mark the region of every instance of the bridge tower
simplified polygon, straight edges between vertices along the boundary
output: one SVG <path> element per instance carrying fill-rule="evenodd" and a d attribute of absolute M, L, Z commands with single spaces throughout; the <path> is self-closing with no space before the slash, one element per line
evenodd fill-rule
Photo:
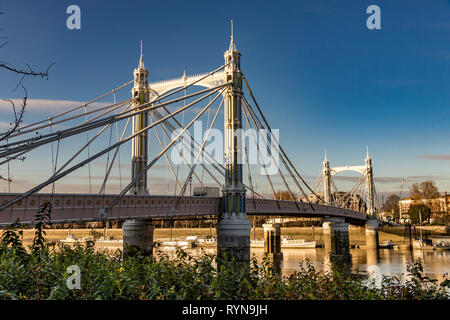
<path fill-rule="evenodd" d="M 241 54 L 236 48 L 233 37 L 233 30 L 232 33 L 229 48 L 224 54 L 225 64 L 229 64 L 225 68 L 225 78 L 227 82 L 233 82 L 224 93 L 225 108 L 224 111 L 224 134 L 225 182 L 223 188 L 223 211 L 217 225 L 217 248 L 219 257 L 226 253 L 227 258 L 233 258 L 237 261 L 249 264 L 250 258 L 250 234 L 251 224 L 246 214 L 245 197 L 246 191 L 243 182 L 242 166 L 240 158 L 242 154 L 242 124 L 241 120 L 242 112 L 241 102 L 243 93 L 242 90 L 242 74 L 240 68 L 240 60 Z"/>
<path fill-rule="evenodd" d="M 138 179 L 135 184 L 130 190 L 130 194 L 141 195 L 148 194 L 147 183 L 147 174 L 145 169 L 148 159 L 148 141 L 147 130 L 134 137 L 132 141 L 132 171 L 131 175 L 132 180 L 138 176 L 144 171 L 142 178 Z M 150 91 L 148 81 L 149 72 L 145 69 L 142 51 L 142 40 L 141 43 L 141 53 L 138 67 L 133 71 L 134 79 L 134 85 L 132 89 L 133 107 L 134 112 L 139 110 L 138 106 L 149 102 L 149 95 Z M 140 113 L 132 117 L 132 129 L 133 133 L 137 132 L 148 126 L 148 113 Z"/>
<path fill-rule="evenodd" d="M 137 254 L 152 255 L 153 241 L 154 225 L 151 219 L 127 219 L 122 226 L 123 238 L 123 258 Z M 148 157 L 148 141 L 147 130 L 134 137 L 132 141 L 132 173 L 131 175 L 132 181 L 144 171 L 143 176 L 137 180 L 130 190 L 130 194 L 137 195 L 144 195 L 148 194 L 147 183 L 147 173 L 145 169 L 147 165 Z M 138 67 L 134 69 L 134 85 L 132 89 L 133 107 L 133 111 L 138 111 L 141 105 L 149 102 L 149 95 L 150 91 L 149 87 L 148 78 L 149 73 L 146 69 L 144 65 L 142 49 L 142 40 L 141 42 L 141 53 Z M 132 116 L 132 129 L 133 133 L 137 132 L 148 126 L 148 115 L 146 112 Z"/>
<path fill-rule="evenodd" d="M 372 162 L 367 149 L 367 153 L 365 161 L 367 174 L 367 211 L 368 219 L 365 225 L 366 237 L 366 249 L 378 249 L 379 245 L 379 235 L 378 231 L 379 225 L 378 221 L 376 217 L 375 200 L 375 192 L 373 176 L 373 171 Z"/>
<path fill-rule="evenodd" d="M 324 184 L 323 182 L 324 190 L 324 200 L 327 205 L 331 205 L 331 171 L 330 167 L 329 162 L 327 159 L 326 150 L 325 153 L 325 158 L 323 162 L 323 169 Z"/>
<path fill-rule="evenodd" d="M 365 160 L 367 175 L 367 200 L 368 200 L 366 213 L 372 218 L 375 218 L 376 213 L 375 206 L 375 193 L 373 177 L 373 172 L 372 161 L 369 155 L 368 151 L 367 150 L 367 155 Z"/>

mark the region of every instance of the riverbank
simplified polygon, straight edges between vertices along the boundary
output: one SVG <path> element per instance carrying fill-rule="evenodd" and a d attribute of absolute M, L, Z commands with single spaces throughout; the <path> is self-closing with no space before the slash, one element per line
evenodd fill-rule
<path fill-rule="evenodd" d="M 155 228 L 154 233 L 154 241 L 180 240 L 184 239 L 188 236 L 205 236 L 209 235 L 216 236 L 216 228 Z M 323 243 L 323 228 L 319 227 L 282 227 L 281 232 L 282 236 L 289 236 L 293 239 L 304 239 L 307 241 L 316 241 L 319 245 Z M 379 242 L 391 241 L 397 245 L 405 245 L 409 243 L 409 239 L 404 227 L 382 226 L 379 232 Z M 46 237 L 47 241 L 56 241 L 67 238 L 70 234 L 76 238 L 80 238 L 93 236 L 92 229 L 48 229 Z M 365 229 L 361 227 L 350 226 L 349 235 L 351 245 L 365 246 Z M 106 234 L 104 229 L 93 229 L 95 237 L 122 240 L 122 229 L 106 229 Z M 438 226 L 434 227 L 426 226 L 421 230 L 428 232 L 429 236 L 437 236 L 444 232 L 445 227 Z M 25 245 L 31 243 L 34 236 L 34 229 L 23 229 Z M 251 230 L 251 239 L 263 239 L 263 228 L 256 228 Z M 416 227 L 416 232 L 418 236 L 419 227 Z M 415 233 L 412 233 L 413 238 Z"/>

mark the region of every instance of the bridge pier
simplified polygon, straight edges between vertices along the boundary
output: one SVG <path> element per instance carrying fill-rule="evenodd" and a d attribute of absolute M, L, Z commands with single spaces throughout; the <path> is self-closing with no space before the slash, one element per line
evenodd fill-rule
<path fill-rule="evenodd" d="M 365 225 L 366 241 L 366 249 L 379 249 L 379 232 L 378 234 L 379 225 L 378 221 L 375 219 L 370 219 L 368 220 L 367 220 Z"/>
<path fill-rule="evenodd" d="M 338 264 L 351 264 L 351 258 L 349 240 L 349 224 L 343 219 L 334 218 L 332 219 L 327 219 L 323 224 L 323 231 L 325 252 L 330 255 L 330 262 Z"/>
<path fill-rule="evenodd" d="M 137 255 L 138 254 L 148 255 L 152 255 L 153 243 L 153 238 L 154 226 L 152 220 L 148 219 L 129 219 L 124 222 L 122 226 L 123 236 L 123 257 L 125 258 Z"/>
<path fill-rule="evenodd" d="M 250 238 L 251 224 L 246 214 L 242 213 L 237 215 L 234 213 L 230 214 L 224 213 L 222 218 L 217 225 L 217 253 L 218 257 L 222 257 L 225 253 L 226 258 L 230 260 L 234 258 L 237 262 L 249 265 L 250 261 Z"/>
<path fill-rule="evenodd" d="M 276 269 L 281 269 L 281 264 L 283 255 L 281 251 L 281 225 L 277 223 L 272 224 L 263 224 L 264 232 L 264 252 L 272 264 Z"/>

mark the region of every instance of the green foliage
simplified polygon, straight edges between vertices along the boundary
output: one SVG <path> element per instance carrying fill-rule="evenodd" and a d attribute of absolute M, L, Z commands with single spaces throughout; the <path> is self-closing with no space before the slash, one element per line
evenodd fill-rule
<path fill-rule="evenodd" d="M 421 204 L 411 205 L 408 211 L 409 216 L 412 224 L 420 225 L 420 217 L 421 215 L 422 223 L 430 218 L 431 214 L 431 210 L 427 205 L 423 204 Z"/>
<path fill-rule="evenodd" d="M 244 267 L 232 261 L 204 253 L 199 257 L 193 257 L 179 249 L 174 259 L 158 251 L 154 256 L 138 256 L 123 260 L 121 250 L 109 254 L 94 250 L 93 244 L 68 246 L 64 244 L 55 245 L 44 242 L 43 246 L 37 245 L 38 240 L 26 250 L 23 246 L 20 232 L 9 229 L 4 231 L 0 240 L 0 299 L 180 299 L 395 299 L 449 299 L 450 280 L 444 280 L 440 285 L 423 275 L 421 261 L 407 267 L 411 277 L 403 283 L 395 277 L 384 277 L 379 288 L 370 286 L 367 274 L 359 271 L 342 270 L 336 267 L 327 272 L 317 271 L 309 261 L 301 262 L 301 270 L 288 276 L 283 276 L 272 267 L 269 259 L 263 259 L 261 264 L 253 257 L 250 266 Z M 66 269 L 72 265 L 77 265 L 81 271 L 81 289 L 68 289 L 66 282 L 69 276 Z"/>

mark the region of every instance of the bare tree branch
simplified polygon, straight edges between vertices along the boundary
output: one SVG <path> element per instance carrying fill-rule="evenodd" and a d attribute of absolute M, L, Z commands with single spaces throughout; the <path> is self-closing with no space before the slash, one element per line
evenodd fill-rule
<path fill-rule="evenodd" d="M 14 117 L 14 122 L 10 124 L 13 126 L 5 133 L 1 136 L 0 137 L 0 141 L 5 140 L 15 131 L 16 131 L 23 119 L 23 117 L 27 103 L 27 92 L 25 88 L 22 83 L 22 87 L 24 91 L 24 97 L 19 111 L 17 111 L 16 107 L 13 101 L 9 99 L 4 99 L 4 101 L 7 101 L 11 103 L 13 111 Z"/>

